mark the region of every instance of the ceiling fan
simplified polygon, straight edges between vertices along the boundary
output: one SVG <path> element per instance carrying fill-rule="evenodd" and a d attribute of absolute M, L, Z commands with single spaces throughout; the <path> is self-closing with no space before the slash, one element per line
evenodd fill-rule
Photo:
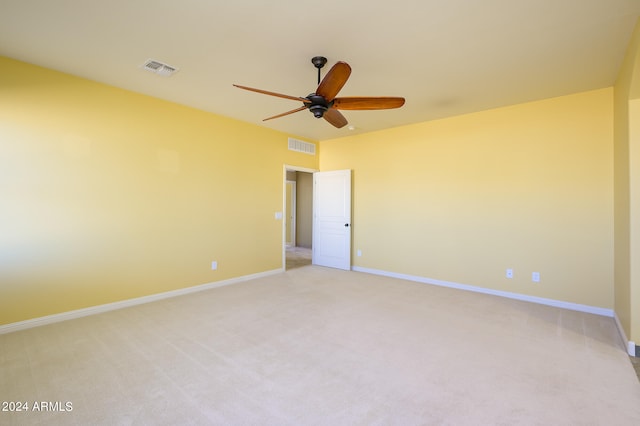
<path fill-rule="evenodd" d="M 348 79 L 351 73 L 351 68 L 347 63 L 339 61 L 332 67 L 321 81 L 321 70 L 327 62 L 326 57 L 316 56 L 311 61 L 318 71 L 318 86 L 315 92 L 305 97 L 297 97 L 234 84 L 238 88 L 287 99 L 303 102 L 303 106 L 265 119 L 263 121 L 274 119 L 298 112 L 308 108 L 316 118 L 323 118 L 335 127 L 340 128 L 349 123 L 339 110 L 374 110 L 398 108 L 405 104 L 405 99 L 401 97 L 336 97 Z"/>

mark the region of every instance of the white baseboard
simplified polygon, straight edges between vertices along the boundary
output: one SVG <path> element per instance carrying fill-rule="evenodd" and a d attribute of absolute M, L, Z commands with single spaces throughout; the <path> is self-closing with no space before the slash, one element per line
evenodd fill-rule
<path fill-rule="evenodd" d="M 422 283 L 457 289 L 486 294 L 545 305 L 577 311 L 609 317 L 614 317 L 614 311 L 609 309 L 567 302 L 516 293 L 497 290 L 452 282 L 410 275 L 360 267 L 353 267 L 352 270 L 356 271 L 412 281 Z"/>
<path fill-rule="evenodd" d="M 143 304 L 202 291 L 264 277 L 284 272 L 284 268 L 273 270 L 229 279 L 185 288 L 116 302 L 61 313 L 27 320 L 8 324 L 0 326 L 0 334 L 4 334 L 50 324 L 92 315 Z"/>

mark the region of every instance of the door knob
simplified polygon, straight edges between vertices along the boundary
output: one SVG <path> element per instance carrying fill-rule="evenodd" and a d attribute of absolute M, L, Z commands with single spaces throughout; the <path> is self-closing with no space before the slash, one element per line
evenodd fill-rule
<path fill-rule="evenodd" d="M 348 227 L 349 227 L 349 224 L 347 223 L 343 226 Z"/>

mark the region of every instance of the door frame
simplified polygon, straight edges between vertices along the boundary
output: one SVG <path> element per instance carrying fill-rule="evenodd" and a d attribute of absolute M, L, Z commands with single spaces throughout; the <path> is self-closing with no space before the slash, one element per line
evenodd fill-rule
<path fill-rule="evenodd" d="M 283 213 L 281 246 L 282 250 L 281 254 L 282 260 L 282 270 L 285 271 L 286 269 L 286 228 L 287 224 L 283 217 L 286 215 L 286 201 L 287 179 L 287 171 L 303 172 L 312 174 L 320 170 L 309 168 L 286 164 L 284 164 L 283 167 L 282 200 L 282 211 Z"/>

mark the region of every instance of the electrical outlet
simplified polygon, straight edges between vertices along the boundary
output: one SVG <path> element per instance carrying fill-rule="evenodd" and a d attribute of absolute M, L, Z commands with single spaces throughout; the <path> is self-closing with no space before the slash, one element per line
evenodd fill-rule
<path fill-rule="evenodd" d="M 211 264 L 211 270 L 217 270 L 218 265 L 217 262 L 218 261 L 212 261 Z"/>
<path fill-rule="evenodd" d="M 540 282 L 540 273 L 538 272 L 532 272 L 532 281 L 535 282 Z"/>
<path fill-rule="evenodd" d="M 357 255 L 358 257 L 362 256 L 362 252 L 359 248 L 357 251 Z"/>
<path fill-rule="evenodd" d="M 506 269 L 506 278 L 511 279 L 513 278 L 513 269 L 509 268 L 510 269 Z"/>

